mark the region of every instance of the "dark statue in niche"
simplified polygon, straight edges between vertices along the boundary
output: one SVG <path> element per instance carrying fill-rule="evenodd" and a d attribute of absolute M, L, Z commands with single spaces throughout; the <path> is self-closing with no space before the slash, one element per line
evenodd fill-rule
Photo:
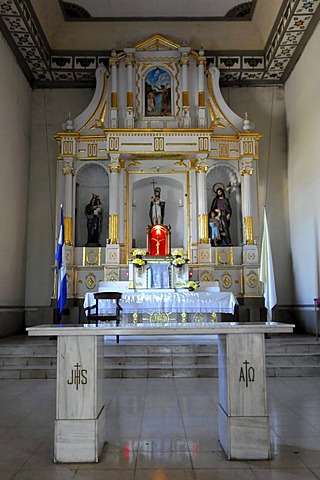
<path fill-rule="evenodd" d="M 87 218 L 87 222 L 88 240 L 85 246 L 101 246 L 99 242 L 100 235 L 102 226 L 102 205 L 100 200 L 99 195 L 93 194 L 89 204 L 86 205 L 85 210 L 85 214 Z"/>
<path fill-rule="evenodd" d="M 161 199 L 161 188 L 159 187 L 155 187 L 154 190 L 154 194 L 151 198 L 150 206 L 149 211 L 149 217 L 152 225 L 159 225 L 157 224 L 163 225 L 164 217 L 165 206 L 165 202 Z"/>
<path fill-rule="evenodd" d="M 209 225 L 211 232 L 210 238 L 211 238 L 211 246 L 224 245 L 231 245 L 231 239 L 229 231 L 231 215 L 232 215 L 232 209 L 230 203 L 228 199 L 225 195 L 224 188 L 218 187 L 215 192 L 216 196 L 213 200 L 209 214 Z M 218 227 L 218 233 L 213 232 L 213 225 L 216 230 Z"/>

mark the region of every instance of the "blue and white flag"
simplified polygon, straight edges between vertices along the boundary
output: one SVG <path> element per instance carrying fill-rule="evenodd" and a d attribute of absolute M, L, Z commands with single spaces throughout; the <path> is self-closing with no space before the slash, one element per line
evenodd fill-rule
<path fill-rule="evenodd" d="M 270 243 L 268 227 L 266 212 L 266 208 L 264 208 L 264 220 L 261 253 L 260 280 L 264 285 L 264 290 L 265 306 L 267 310 L 267 320 L 272 322 L 272 311 L 273 307 L 277 304 L 277 299 L 275 281 L 271 248 Z"/>
<path fill-rule="evenodd" d="M 57 262 L 57 304 L 60 315 L 61 314 L 66 303 L 67 299 L 67 283 L 65 261 L 64 246 L 64 223 L 63 210 L 61 205 L 60 214 L 60 222 L 59 235 L 56 254 L 55 259 Z"/>

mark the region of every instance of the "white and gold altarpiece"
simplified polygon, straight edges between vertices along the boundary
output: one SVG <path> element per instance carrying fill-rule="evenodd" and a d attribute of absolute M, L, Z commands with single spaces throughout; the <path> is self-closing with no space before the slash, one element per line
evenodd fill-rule
<path fill-rule="evenodd" d="M 99 67 L 96 72 L 96 87 L 92 100 L 84 111 L 74 119 L 71 114 L 60 132 L 55 135 L 58 147 L 57 216 L 60 203 L 64 205 L 66 250 L 69 298 L 82 298 L 88 292 L 98 290 L 99 281 L 129 281 L 129 264 L 133 248 L 146 248 L 146 231 L 150 223 L 149 214 L 150 199 L 156 186 L 161 188 L 161 196 L 165 204 L 164 224 L 171 227 L 171 248 L 184 248 L 189 259 L 188 272 L 192 279 L 202 282 L 219 281 L 221 291 L 230 291 L 238 298 L 261 297 L 259 278 L 257 173 L 258 146 L 261 135 L 253 131 L 245 113 L 242 119 L 230 109 L 223 98 L 219 85 L 219 70 L 213 65 L 208 65 L 203 50 L 195 51 L 189 46 L 176 44 L 170 40 L 157 35 L 141 43 L 113 52 L 108 68 Z M 215 191 L 220 185 L 226 191 L 233 210 L 230 229 L 232 245 L 211 246 L 209 236 L 208 215 Z M 101 208 L 99 241 L 92 245 L 88 240 L 86 209 L 94 193 L 101 200 Z"/>

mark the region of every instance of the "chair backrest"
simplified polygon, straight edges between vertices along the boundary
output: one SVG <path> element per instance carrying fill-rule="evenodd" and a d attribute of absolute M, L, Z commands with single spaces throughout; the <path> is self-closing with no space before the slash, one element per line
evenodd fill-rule
<path fill-rule="evenodd" d="M 95 295 L 94 296 L 96 303 L 95 307 L 97 316 L 99 313 L 99 300 L 103 301 L 104 300 L 108 300 L 112 301 L 115 300 L 115 302 L 111 302 L 115 308 L 116 314 L 117 315 L 119 315 L 122 308 L 119 303 L 119 301 L 122 297 L 122 293 L 120 292 L 97 292 L 93 294 Z M 102 308 L 104 308 L 103 305 Z"/>
<path fill-rule="evenodd" d="M 98 292 L 94 293 L 94 296 L 95 300 L 103 299 L 106 300 L 118 300 L 121 298 L 122 294 L 121 292 L 108 292 L 104 291 L 102 292 Z"/>

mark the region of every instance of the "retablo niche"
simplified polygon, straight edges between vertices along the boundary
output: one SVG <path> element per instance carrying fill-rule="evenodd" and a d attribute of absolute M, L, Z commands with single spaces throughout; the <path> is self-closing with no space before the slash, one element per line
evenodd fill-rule
<path fill-rule="evenodd" d="M 147 250 L 151 256 L 167 256 L 171 254 L 171 226 L 166 226 L 158 224 L 151 227 L 148 224 L 147 231 Z"/>

